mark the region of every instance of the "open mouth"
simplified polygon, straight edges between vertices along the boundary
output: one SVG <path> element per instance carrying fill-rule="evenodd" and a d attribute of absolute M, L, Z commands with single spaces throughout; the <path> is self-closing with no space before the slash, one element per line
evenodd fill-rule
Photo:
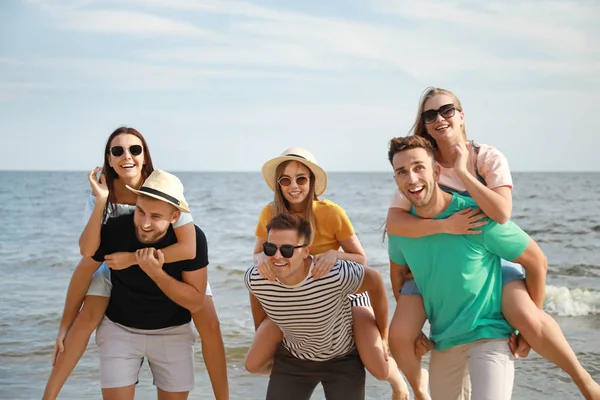
<path fill-rule="evenodd" d="M 408 190 L 412 195 L 419 196 L 424 190 L 424 186 L 416 186 L 414 187 L 408 189 Z"/>
<path fill-rule="evenodd" d="M 437 130 L 435 131 L 442 132 L 448 129 L 449 127 L 449 125 L 445 124 L 447 125 L 442 125 L 434 129 Z"/>
<path fill-rule="evenodd" d="M 122 163 L 121 168 L 126 169 L 133 169 L 135 166 L 135 164 L 131 163 L 126 163 L 128 164 L 123 164 Z"/>

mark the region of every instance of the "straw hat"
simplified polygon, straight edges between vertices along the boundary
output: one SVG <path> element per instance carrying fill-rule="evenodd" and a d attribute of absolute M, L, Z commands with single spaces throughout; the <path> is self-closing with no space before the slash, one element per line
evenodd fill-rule
<path fill-rule="evenodd" d="M 276 171 L 278 166 L 282 163 L 288 161 L 295 161 L 303 164 L 312 172 L 315 178 L 315 193 L 318 197 L 324 192 L 327 186 L 327 176 L 324 170 L 319 166 L 315 157 L 305 149 L 297 147 L 293 147 L 285 150 L 281 155 L 270 160 L 265 163 L 262 168 L 262 174 L 268 186 L 274 191 L 277 185 L 277 180 Z"/>
<path fill-rule="evenodd" d="M 168 203 L 174 206 L 182 212 L 190 213 L 189 207 L 183 195 L 184 189 L 182 183 L 176 176 L 156 168 L 145 181 L 139 190 L 137 190 L 127 185 L 126 187 L 137 194 L 142 194 Z"/>

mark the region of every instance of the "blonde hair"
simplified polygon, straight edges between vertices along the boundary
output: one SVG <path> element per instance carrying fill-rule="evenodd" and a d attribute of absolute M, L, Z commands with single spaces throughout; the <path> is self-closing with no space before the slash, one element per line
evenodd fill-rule
<path fill-rule="evenodd" d="M 446 95 L 451 97 L 456 110 L 462 113 L 463 109 L 461 103 L 455 94 L 448 90 L 434 87 L 427 87 L 421 96 L 419 103 L 418 110 L 415 122 L 410 132 L 414 135 L 422 137 L 428 140 L 434 148 L 437 148 L 437 143 L 427 132 L 422 116 L 424 109 L 424 104 L 430 99 L 438 95 Z M 463 122 L 461 129 L 466 140 L 466 128 Z"/>
<path fill-rule="evenodd" d="M 309 244 L 312 243 L 316 229 L 316 222 L 313 211 L 313 201 L 318 201 L 315 191 L 315 177 L 311 169 L 304 164 L 298 161 L 288 160 L 278 165 L 276 171 L 276 183 L 274 193 L 274 200 L 272 204 L 273 210 L 273 215 L 278 215 L 283 213 L 294 214 L 292 210 L 290 209 L 289 204 L 282 193 L 281 186 L 277 183 L 281 177 L 286 166 L 291 162 L 298 162 L 308 169 L 309 173 L 309 191 L 305 201 L 305 207 L 302 217 L 309 222 L 311 229 L 311 236 L 309 239 Z"/>

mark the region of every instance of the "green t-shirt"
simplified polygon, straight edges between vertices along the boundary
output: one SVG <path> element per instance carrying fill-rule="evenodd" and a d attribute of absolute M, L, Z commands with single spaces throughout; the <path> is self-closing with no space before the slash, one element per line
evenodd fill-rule
<path fill-rule="evenodd" d="M 501 225 L 490 219 L 485 226 L 481 227 L 482 233 L 473 235 L 438 234 L 417 238 L 411 238 L 389 235 L 388 250 L 391 260 L 397 264 L 409 266 L 423 297 L 427 316 L 431 326 L 431 339 L 436 343 L 435 348 L 441 350 L 482 339 L 499 338 L 508 337 L 513 330 L 503 317 L 501 310 L 502 279 L 500 262 L 504 259 L 511 261 L 519 257 L 529 244 L 530 239 L 527 234 L 511 221 Z M 449 207 L 433 219 L 444 219 L 463 209 L 477 206 L 473 199 L 454 193 Z"/>

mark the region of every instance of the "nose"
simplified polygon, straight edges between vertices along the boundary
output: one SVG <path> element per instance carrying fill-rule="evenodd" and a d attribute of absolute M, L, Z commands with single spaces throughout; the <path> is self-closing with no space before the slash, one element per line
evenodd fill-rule
<path fill-rule="evenodd" d="M 439 111 L 436 116 L 436 118 L 435 122 L 441 121 L 445 121 L 445 119 L 441 114 Z"/>
<path fill-rule="evenodd" d="M 418 177 L 416 173 L 411 170 L 411 171 L 408 172 L 408 177 L 409 183 L 412 183 L 418 181 Z"/>

